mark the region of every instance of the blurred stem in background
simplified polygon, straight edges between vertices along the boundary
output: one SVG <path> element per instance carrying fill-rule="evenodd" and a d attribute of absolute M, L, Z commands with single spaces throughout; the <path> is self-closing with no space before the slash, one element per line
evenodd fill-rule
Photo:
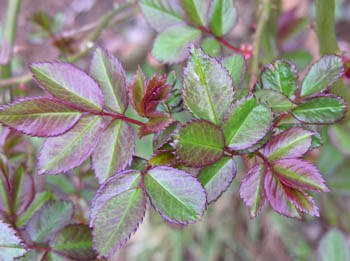
<path fill-rule="evenodd" d="M 21 2 L 21 0 L 8 0 L 7 12 L 4 30 L 4 37 L 2 45 L 3 48 L 7 48 L 9 49 L 9 56 L 6 63 L 1 66 L 1 73 L 2 79 L 6 79 L 12 76 L 11 64 L 11 60 L 13 49 L 16 32 L 17 20 Z M 10 92 L 10 100 L 13 101 L 13 91 L 10 85 L 6 85 L 2 92 L 3 103 L 6 103 L 6 92 L 8 88 Z M 6 47 L 4 45 L 9 45 Z"/>

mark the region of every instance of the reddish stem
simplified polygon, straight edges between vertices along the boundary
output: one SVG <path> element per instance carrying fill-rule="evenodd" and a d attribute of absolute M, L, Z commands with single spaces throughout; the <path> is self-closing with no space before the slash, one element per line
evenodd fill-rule
<path fill-rule="evenodd" d="M 261 158 L 267 166 L 271 168 L 271 165 L 267 158 L 265 158 L 265 157 L 261 152 L 257 151 L 256 150 L 255 155 Z"/>
<path fill-rule="evenodd" d="M 35 245 L 31 245 L 29 246 L 28 247 L 28 248 L 33 249 L 41 250 L 42 251 L 47 252 L 52 250 L 48 247 L 42 247 Z"/>
<path fill-rule="evenodd" d="M 119 119 L 130 122 L 131 123 L 141 126 L 145 126 L 145 123 L 142 122 L 125 116 L 123 115 L 113 113 L 103 112 L 100 114 L 103 116 L 107 116 L 111 117 L 115 119 Z"/>

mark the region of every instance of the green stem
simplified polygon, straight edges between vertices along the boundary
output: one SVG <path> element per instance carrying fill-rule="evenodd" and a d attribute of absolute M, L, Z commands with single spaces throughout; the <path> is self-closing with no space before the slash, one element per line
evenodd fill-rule
<path fill-rule="evenodd" d="M 8 63 L 1 66 L 1 75 L 3 79 L 11 78 L 12 74 L 11 65 L 11 59 L 14 42 L 15 38 L 17 22 L 18 15 L 21 2 L 21 0 L 8 0 L 8 5 L 5 25 L 4 32 L 4 38 L 8 43 L 10 51 L 10 57 Z M 10 90 L 10 98 L 12 102 L 13 96 L 13 89 L 12 91 L 11 85 L 6 85 L 7 88 L 4 88 L 2 93 L 3 97 L 5 103 L 6 101 L 6 89 L 9 88 Z"/>

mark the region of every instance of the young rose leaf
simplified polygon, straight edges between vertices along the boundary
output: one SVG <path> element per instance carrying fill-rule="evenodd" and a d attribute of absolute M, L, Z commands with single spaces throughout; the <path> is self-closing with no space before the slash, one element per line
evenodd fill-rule
<path fill-rule="evenodd" d="M 282 184 L 278 178 L 278 177 L 273 174 L 269 170 L 265 173 L 264 184 L 264 190 L 268 201 L 272 208 L 278 213 L 285 216 L 293 218 L 301 219 L 302 217 L 301 215 L 290 199 L 289 199 L 285 190 L 285 185 Z"/>
<path fill-rule="evenodd" d="M 17 101 L 7 106 L 3 106 L 0 110 L 0 122 L 10 127 L 29 135 L 43 137 L 55 136 L 63 134 L 75 125 L 81 117 L 81 112 L 66 106 L 60 102 L 54 99 L 45 97 L 40 97 L 38 98 L 28 98 Z"/>
<path fill-rule="evenodd" d="M 281 159 L 273 163 L 273 168 L 280 179 L 284 184 L 290 187 L 297 189 L 303 189 L 316 191 L 323 192 L 328 192 L 329 190 L 325 184 L 324 180 L 318 169 L 310 163 L 300 159 Z"/>
<path fill-rule="evenodd" d="M 215 0 L 211 2 L 210 19 L 210 26 L 211 30 L 215 35 L 220 37 L 230 32 L 236 23 L 237 19 L 237 11 L 234 5 L 233 0 Z"/>
<path fill-rule="evenodd" d="M 333 55 L 325 55 L 319 60 L 314 64 L 313 64 L 303 80 L 301 88 L 301 97 L 311 95 L 322 91 L 333 84 L 337 80 L 343 75 L 344 71 L 344 66 L 342 60 L 339 56 Z"/>
<path fill-rule="evenodd" d="M 222 132 L 218 127 L 211 123 L 206 121 L 200 120 L 195 120 L 190 122 L 186 125 L 181 128 L 175 135 L 173 145 L 176 150 L 176 153 L 183 164 L 193 167 L 203 167 L 211 164 L 217 161 L 222 157 L 224 150 L 224 138 Z"/>
<path fill-rule="evenodd" d="M 16 231 L 7 224 L 0 220 L 0 260 L 14 260 L 14 258 L 17 258 L 22 256 L 28 251 L 24 248 L 26 247 L 23 243 L 21 239 L 16 235 Z"/>
<path fill-rule="evenodd" d="M 207 120 L 212 121 L 214 124 L 219 125 L 231 103 L 234 95 L 234 90 L 232 86 L 232 81 L 226 70 L 214 59 L 204 54 L 201 49 L 195 48 L 193 44 L 190 49 L 191 55 L 186 67 L 184 70 L 183 93 L 183 99 L 187 107 L 196 117 Z"/>
<path fill-rule="evenodd" d="M 189 53 L 188 48 L 191 42 L 195 44 L 199 42 L 201 37 L 201 30 L 197 29 L 184 24 L 180 24 L 169 27 L 159 34 L 155 40 L 152 51 L 152 55 L 157 59 L 162 62 L 167 63 L 179 63 L 183 61 L 187 58 Z M 176 39 L 176 41 L 173 40 Z"/>
<path fill-rule="evenodd" d="M 102 207 L 101 206 L 93 223 L 93 237 L 94 247 L 101 256 L 107 257 L 116 251 L 122 246 L 124 245 L 131 235 L 135 233 L 145 214 L 146 208 L 146 199 L 141 188 L 133 188 L 125 191 L 111 198 L 104 203 Z"/>
<path fill-rule="evenodd" d="M 42 88 L 49 92 L 54 97 L 78 109 L 94 112 L 101 112 L 103 105 L 103 96 L 101 90 L 96 82 L 88 75 L 85 72 L 69 63 L 57 62 L 46 62 L 42 63 L 33 63 L 29 65 L 29 67 L 33 74 L 34 78 Z"/>
<path fill-rule="evenodd" d="M 128 98 L 126 88 L 126 79 L 125 72 L 118 60 L 110 54 L 105 50 L 101 48 L 97 48 L 94 53 L 90 65 L 89 72 L 91 76 L 95 79 L 101 88 L 103 94 L 104 100 L 104 105 L 107 109 L 121 114 L 124 113 L 127 108 L 128 104 Z"/>
<path fill-rule="evenodd" d="M 176 0 L 139 0 L 139 4 L 142 10 L 144 16 L 147 21 L 157 32 L 161 32 L 170 26 L 180 23 L 184 23 L 184 19 L 182 15 L 182 10 L 180 6 Z"/>
<path fill-rule="evenodd" d="M 137 71 L 136 73 L 131 80 L 130 84 L 128 86 L 128 93 L 130 102 L 135 111 L 141 116 L 144 117 L 144 113 L 143 113 L 141 108 L 142 100 L 144 96 L 146 89 L 146 82 L 145 77 L 140 66 L 139 66 Z"/>
<path fill-rule="evenodd" d="M 141 178 L 141 171 L 135 170 L 125 170 L 127 171 L 120 172 L 115 175 L 107 180 L 97 191 L 95 196 L 92 201 L 90 212 L 90 227 L 92 227 L 93 223 L 97 216 L 100 208 L 104 205 L 104 203 L 122 193 L 132 189 L 136 189 L 139 186 Z"/>
<path fill-rule="evenodd" d="M 281 113 L 288 112 L 292 109 L 296 107 L 296 105 L 291 102 L 288 98 L 281 93 L 273 90 L 268 90 L 265 89 L 257 91 L 254 94 L 259 101 L 263 103 L 265 103 L 270 107 L 271 107 L 272 111 L 276 113 Z"/>
<path fill-rule="evenodd" d="M 66 171 L 80 165 L 85 159 L 87 159 L 95 148 L 100 138 L 103 128 L 103 117 L 94 115 L 88 115 L 82 117 L 76 125 L 68 132 L 60 136 L 46 139 L 41 150 L 38 164 L 39 174 L 47 173 L 50 174 L 55 174 Z"/>
<path fill-rule="evenodd" d="M 172 123 L 175 121 L 172 117 L 162 113 L 155 113 L 152 115 L 158 115 L 158 117 L 149 119 L 149 121 L 143 126 L 139 129 L 139 133 L 138 135 L 140 138 L 149 134 L 164 130 L 167 127 Z"/>
<path fill-rule="evenodd" d="M 185 225 L 191 223 L 197 222 L 201 217 L 203 215 L 206 202 L 206 197 L 204 189 L 198 181 L 188 173 L 180 170 L 168 167 L 161 166 L 152 169 L 147 172 L 144 179 L 146 192 L 150 198 L 152 204 L 156 211 L 160 213 L 162 217 L 171 222 Z"/>
<path fill-rule="evenodd" d="M 265 173 L 266 167 L 262 164 L 257 164 L 249 170 L 242 180 L 239 192 L 242 199 L 244 203 L 249 209 L 250 218 L 254 218 L 259 215 L 259 214 L 266 204 L 266 195 L 264 189 L 264 183 Z"/>
<path fill-rule="evenodd" d="M 235 53 L 222 59 L 221 64 L 225 67 L 232 79 L 233 83 L 233 85 L 237 87 L 240 84 L 244 77 L 245 72 L 247 65 L 247 63 L 242 54 Z"/>
<path fill-rule="evenodd" d="M 174 165 L 178 163 L 178 161 L 176 157 L 173 152 L 169 151 L 163 151 L 165 152 L 160 152 L 155 154 L 149 159 L 148 164 L 152 166 L 170 166 Z"/>
<path fill-rule="evenodd" d="M 332 260 L 336 261 L 349 260 L 350 255 L 349 250 L 347 239 L 341 231 L 340 231 L 336 228 L 331 228 L 321 239 L 318 248 L 318 255 L 321 261 L 328 261 Z"/>
<path fill-rule="evenodd" d="M 64 227 L 71 222 L 74 212 L 74 208 L 72 203 L 68 201 L 51 201 L 42 206 L 38 212 L 30 219 L 26 226 L 26 230 L 31 240 L 38 243 L 43 243 L 48 241 L 53 234 L 60 230 Z"/>
<path fill-rule="evenodd" d="M 34 198 L 33 200 L 27 209 L 21 215 L 17 217 L 16 224 L 16 226 L 20 228 L 24 227 L 27 223 L 38 210 L 45 204 L 51 200 L 53 200 L 53 196 L 51 192 L 39 192 L 41 193 L 36 193 Z"/>
<path fill-rule="evenodd" d="M 289 200 L 294 204 L 297 209 L 301 212 L 307 213 L 313 216 L 319 217 L 319 213 L 318 208 L 315 203 L 311 196 L 310 196 L 306 193 L 302 191 L 284 186 L 284 189 Z"/>
<path fill-rule="evenodd" d="M 207 54 L 212 57 L 218 58 L 220 55 L 222 50 L 220 42 L 215 38 L 213 37 L 208 37 L 203 40 L 202 41 L 200 46 L 203 50 L 205 54 Z"/>
<path fill-rule="evenodd" d="M 264 89 L 269 89 L 277 91 L 283 94 L 289 98 L 294 98 L 295 94 L 298 87 L 298 72 L 295 65 L 283 60 L 277 60 L 275 63 L 266 65 L 263 70 L 261 74 L 261 81 Z"/>
<path fill-rule="evenodd" d="M 178 127 L 181 125 L 180 123 L 176 121 L 171 124 L 162 131 L 157 132 L 154 136 L 153 141 L 153 147 L 154 151 L 158 150 L 159 149 L 169 141 Z"/>
<path fill-rule="evenodd" d="M 96 176 L 100 184 L 116 173 L 124 169 L 131 162 L 134 151 L 134 139 L 133 130 L 129 124 L 121 120 L 113 120 L 110 124 L 103 132 L 99 142 L 92 154 L 92 165 Z"/>
<path fill-rule="evenodd" d="M 34 197 L 35 193 L 35 189 L 34 182 L 32 176 L 25 172 L 24 167 L 20 166 L 12 178 L 11 186 L 12 206 L 12 211 L 18 215 L 25 211 L 28 206 L 32 201 Z"/>
<path fill-rule="evenodd" d="M 269 141 L 265 147 L 264 152 L 264 156 L 268 158 L 271 161 L 273 161 L 284 158 L 295 158 L 302 157 L 310 148 L 312 140 L 313 132 L 299 128 L 291 128 L 275 136 Z"/>
<path fill-rule="evenodd" d="M 192 24 L 205 27 L 207 24 L 208 11 L 210 4 L 211 1 L 207 0 L 179 0 L 180 3 L 185 13 L 187 20 Z"/>
<path fill-rule="evenodd" d="M 93 260 L 96 256 L 95 252 L 92 247 L 92 231 L 87 225 L 79 224 L 75 224 L 73 225 L 69 225 L 65 227 L 54 236 L 50 241 L 49 245 L 52 250 L 56 253 L 70 259 L 77 260 Z"/>
<path fill-rule="evenodd" d="M 267 134 L 271 127 L 272 121 L 272 114 L 270 109 L 266 105 L 262 104 L 258 104 L 255 97 L 249 97 L 249 98 L 241 100 L 232 105 L 230 109 L 227 113 L 223 121 L 222 129 L 225 137 L 226 143 L 230 149 L 236 150 L 240 150 L 248 148 L 255 144 Z"/>
<path fill-rule="evenodd" d="M 199 173 L 197 177 L 198 180 L 202 185 L 205 189 L 207 194 L 207 200 L 208 204 L 212 203 L 220 197 L 228 188 L 236 175 L 236 169 L 235 164 L 233 159 L 227 157 L 223 157 L 217 162 L 202 169 Z"/>
<path fill-rule="evenodd" d="M 305 123 L 312 124 L 332 124 L 342 119 L 345 115 L 347 108 L 346 102 L 339 97 L 331 95 L 325 96 L 320 96 L 305 100 L 298 104 L 297 108 L 293 109 L 292 115 L 298 120 Z"/>

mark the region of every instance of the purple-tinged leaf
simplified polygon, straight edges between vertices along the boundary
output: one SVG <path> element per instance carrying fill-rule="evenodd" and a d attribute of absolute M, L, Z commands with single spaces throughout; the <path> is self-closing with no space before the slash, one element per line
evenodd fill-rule
<path fill-rule="evenodd" d="M 170 26 L 180 23 L 185 23 L 182 13 L 184 13 L 179 5 L 177 0 L 139 0 L 139 4 L 146 20 L 157 32 L 161 32 Z"/>
<path fill-rule="evenodd" d="M 257 164 L 249 170 L 242 180 L 240 188 L 240 196 L 245 204 L 249 209 L 250 218 L 254 218 L 259 215 L 259 214 L 266 204 L 266 195 L 264 189 L 264 183 L 265 173 L 266 167 L 262 164 Z"/>
<path fill-rule="evenodd" d="M 197 180 L 189 174 L 180 170 L 168 167 L 161 166 L 152 169 L 148 171 L 144 178 L 145 189 L 155 210 L 161 214 L 164 219 L 171 222 L 185 225 L 191 223 L 197 222 L 203 214 L 206 203 L 206 199 L 205 190 Z"/>
<path fill-rule="evenodd" d="M 198 180 L 206 190 L 207 198 L 207 203 L 209 204 L 217 200 L 228 188 L 232 182 L 236 175 L 236 168 L 235 163 L 233 159 L 227 157 L 223 157 L 217 162 L 202 169 L 199 173 L 197 177 Z"/>
<path fill-rule="evenodd" d="M 188 47 L 189 47 L 191 43 L 198 44 L 201 38 L 201 32 L 199 29 L 183 24 L 178 24 L 167 28 L 163 32 L 159 34 L 155 40 L 152 51 L 152 55 L 158 60 L 165 63 L 179 63 L 183 61 L 188 57 L 189 53 Z M 173 40 L 176 39 L 176 41 Z"/>
<path fill-rule="evenodd" d="M 175 121 L 172 117 L 162 113 L 160 113 L 156 112 L 158 113 L 153 113 L 153 115 L 151 116 L 159 115 L 159 117 L 152 118 L 143 126 L 139 129 L 139 131 L 138 135 L 140 138 L 147 135 L 160 131 L 164 130 L 167 127 L 172 123 Z"/>
<path fill-rule="evenodd" d="M 48 174 L 55 174 L 66 171 L 78 166 L 86 159 L 87 159 L 95 148 L 99 140 L 103 130 L 103 116 L 88 115 L 82 117 L 79 121 L 69 132 L 57 137 L 47 138 L 42 147 L 38 163 L 38 168 L 39 174 L 47 173 Z"/>
<path fill-rule="evenodd" d="M 42 243 L 47 242 L 53 234 L 60 230 L 72 221 L 73 216 L 74 212 L 74 208 L 72 203 L 68 201 L 51 201 L 42 206 L 36 213 L 29 221 L 26 226 L 26 230 L 31 240 L 35 242 Z"/>
<path fill-rule="evenodd" d="M 34 78 L 42 88 L 49 92 L 52 96 L 69 104 L 75 108 L 85 111 L 100 112 L 103 107 L 103 96 L 100 88 L 93 78 L 80 69 L 68 63 L 58 62 L 45 62 L 41 63 L 33 63 L 29 65 L 29 67 L 33 74 Z"/>
<path fill-rule="evenodd" d="M 260 149 L 271 139 L 273 133 L 274 132 L 270 131 L 264 137 L 255 144 L 252 146 L 246 149 L 242 150 L 236 150 L 235 153 L 240 154 L 249 154 L 255 152 Z"/>
<path fill-rule="evenodd" d="M 125 112 L 127 108 L 128 104 L 128 97 L 126 87 L 126 79 L 125 72 L 118 60 L 118 59 L 113 56 L 105 50 L 101 48 L 97 48 L 92 58 L 90 65 L 89 72 L 91 76 L 95 79 L 101 88 L 103 94 L 104 100 L 104 105 L 107 109 L 121 114 Z"/>
<path fill-rule="evenodd" d="M 105 202 L 128 190 L 137 188 L 139 186 L 141 179 L 141 172 L 137 170 L 125 170 L 127 171 L 120 172 L 115 175 L 107 180 L 98 190 L 92 202 L 90 210 L 90 227 L 92 227 L 94 221 L 99 213 L 99 209 L 103 206 Z"/>
<path fill-rule="evenodd" d="M 273 168 L 276 174 L 284 184 L 290 187 L 297 189 L 303 189 L 316 191 L 323 192 L 328 192 L 329 190 L 325 184 L 325 181 L 319 171 L 315 166 L 308 162 L 300 159 L 281 159 L 273 163 Z"/>
<path fill-rule="evenodd" d="M 342 60 L 339 56 L 333 55 L 325 55 L 319 60 L 311 66 L 302 83 L 301 90 L 301 97 L 311 95 L 322 91 L 333 84 L 337 80 L 343 75 L 344 71 L 344 66 Z"/>
<path fill-rule="evenodd" d="M 307 99 L 298 104 L 297 108 L 292 111 L 292 115 L 298 120 L 304 123 L 313 124 L 332 124 L 337 122 L 341 120 L 345 115 L 347 109 L 347 105 L 345 101 L 339 97 L 332 95 L 325 95 L 321 96 L 310 98 L 312 99 Z"/>
<path fill-rule="evenodd" d="M 285 185 L 282 184 L 276 175 L 275 175 L 269 170 L 265 173 L 264 184 L 264 188 L 267 200 L 273 209 L 278 213 L 285 216 L 293 218 L 301 219 L 302 217 L 300 213 L 294 205 L 292 201 L 289 199 L 285 190 Z"/>
<path fill-rule="evenodd" d="M 207 166 L 219 160 L 223 156 L 224 150 L 224 145 L 225 141 L 221 130 L 216 126 L 208 121 L 200 120 L 195 120 L 188 123 L 180 129 L 178 131 L 174 136 L 174 140 L 172 146 L 176 149 L 176 153 L 183 164 L 192 167 L 202 167 Z"/>
<path fill-rule="evenodd" d="M 304 192 L 299 190 L 287 187 L 283 187 L 289 200 L 294 204 L 297 209 L 301 212 L 307 213 L 313 216 L 319 217 L 319 210 L 311 196 Z"/>
<path fill-rule="evenodd" d="M 3 106 L 0 110 L 0 122 L 23 133 L 34 136 L 45 137 L 61 135 L 70 129 L 77 123 L 81 116 L 81 112 L 68 107 L 57 100 L 45 97 L 39 97 L 37 98 L 28 98 L 14 102 L 14 103 L 7 106 Z"/>
<path fill-rule="evenodd" d="M 187 20 L 192 24 L 205 27 L 207 24 L 209 8 L 211 1 L 207 0 L 179 0 L 180 3 L 185 13 L 186 17 Z"/>
<path fill-rule="evenodd" d="M 145 214 L 146 208 L 146 198 L 141 188 L 136 188 L 134 189 L 127 190 L 111 198 L 103 204 L 103 205 L 99 210 L 97 215 L 93 223 L 93 237 L 94 247 L 101 257 L 102 256 L 107 257 L 112 254 L 125 244 L 131 235 L 135 233 Z"/>
<path fill-rule="evenodd" d="M 128 165 L 129 165 L 132 159 L 132 155 L 134 154 L 134 139 L 133 130 L 129 124 L 121 120 L 113 120 L 110 124 L 103 132 L 99 142 L 92 154 L 92 164 L 95 174 L 100 184 L 104 182 L 104 181 L 118 172 L 123 170 Z"/>
<path fill-rule="evenodd" d="M 261 81 L 264 89 L 269 89 L 277 91 L 283 94 L 289 98 L 294 98 L 296 91 L 298 87 L 298 72 L 294 64 L 287 61 L 282 60 L 278 60 L 272 64 L 265 65 L 265 66 L 261 74 Z"/>
<path fill-rule="evenodd" d="M 210 13 L 210 26 L 211 30 L 215 35 L 220 37 L 230 32 L 236 23 L 237 21 L 237 10 L 234 5 L 234 0 L 213 0 L 211 4 Z"/>
<path fill-rule="evenodd" d="M 235 53 L 231 55 L 226 57 L 221 60 L 222 65 L 226 68 L 233 81 L 233 86 L 237 87 L 242 81 L 244 77 L 247 65 L 247 63 L 243 55 L 238 53 Z"/>
<path fill-rule="evenodd" d="M 0 220 L 0 260 L 8 261 L 13 260 L 15 258 L 23 256 L 27 251 L 26 246 L 22 241 L 16 234 L 16 231 L 7 224 Z"/>
<path fill-rule="evenodd" d="M 299 128 L 291 128 L 275 136 L 269 141 L 265 147 L 264 152 L 264 156 L 266 157 L 271 161 L 273 161 L 284 158 L 295 158 L 302 157 L 310 149 L 312 141 L 313 132 Z"/>
<path fill-rule="evenodd" d="M 157 132 L 154 136 L 153 141 L 153 147 L 154 151 L 158 150 L 170 140 L 174 133 L 178 128 L 181 124 L 180 123 L 176 121 L 171 124 L 165 129 L 162 131 Z"/>
<path fill-rule="evenodd" d="M 230 149 L 235 150 L 241 150 L 249 148 L 255 144 L 265 136 L 271 128 L 272 122 L 272 114 L 270 108 L 263 104 L 257 104 L 256 97 L 248 97 L 247 99 L 243 99 L 237 102 L 231 106 L 226 115 L 223 121 L 222 129 L 225 137 L 226 143 Z"/>
<path fill-rule="evenodd" d="M 272 111 L 276 113 L 281 113 L 288 112 L 292 109 L 296 107 L 296 105 L 291 102 L 288 98 L 281 93 L 273 90 L 268 90 L 265 89 L 257 91 L 254 94 L 259 101 L 263 103 L 265 103 L 270 107 L 271 107 Z"/>
<path fill-rule="evenodd" d="M 75 260 L 92 260 L 96 258 L 96 254 L 92 247 L 92 231 L 87 225 L 79 224 L 75 224 L 73 225 L 69 225 L 65 227 L 54 236 L 50 241 L 49 245 L 52 250 L 56 253 L 64 257 L 69 258 Z"/>
<path fill-rule="evenodd" d="M 144 113 L 143 113 L 141 108 L 142 100 L 144 96 L 146 89 L 146 82 L 145 77 L 140 66 L 139 66 L 137 71 L 136 73 L 131 80 L 131 81 L 128 86 L 128 91 L 129 99 L 130 103 L 134 109 L 140 116 L 144 117 Z"/>
<path fill-rule="evenodd" d="M 232 81 L 226 69 L 214 59 L 204 54 L 201 49 L 196 48 L 193 44 L 190 49 L 191 56 L 184 71 L 183 92 L 183 99 L 186 106 L 196 117 L 210 121 L 219 126 L 233 99 L 234 94 L 234 90 L 232 86 Z"/>
<path fill-rule="evenodd" d="M 177 164 L 178 162 L 177 158 L 176 157 L 173 152 L 169 151 L 159 151 L 161 152 L 157 152 L 149 159 L 148 164 L 152 166 L 172 166 Z"/>

